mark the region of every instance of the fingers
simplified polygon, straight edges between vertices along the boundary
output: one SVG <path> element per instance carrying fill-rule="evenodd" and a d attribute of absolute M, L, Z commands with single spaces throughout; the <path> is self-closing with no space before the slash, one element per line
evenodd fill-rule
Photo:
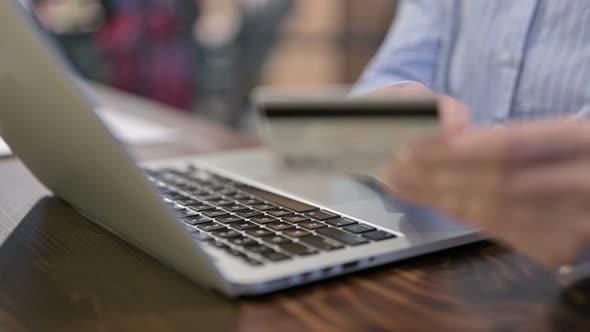
<path fill-rule="evenodd" d="M 390 171 L 386 181 L 392 185 L 392 190 L 402 198 L 432 207 L 452 217 L 482 228 L 492 236 L 522 251 L 545 265 L 553 267 L 574 261 L 580 249 L 590 244 L 590 127 L 590 122 L 585 121 L 575 122 L 558 120 L 547 120 L 533 123 L 512 125 L 497 129 L 469 130 L 460 135 L 451 136 L 447 135 L 426 139 L 412 145 L 398 158 Z"/>
<path fill-rule="evenodd" d="M 403 154 L 399 155 L 386 180 L 401 197 L 423 203 L 452 205 L 451 199 L 462 198 L 459 193 L 467 190 L 478 191 L 482 197 L 492 194 L 503 180 L 505 166 L 504 166 L 509 144 L 507 129 L 496 130 L 488 130 L 470 131 L 459 136 L 451 137 L 441 136 L 425 139 L 408 146 Z"/>
<path fill-rule="evenodd" d="M 428 190 L 421 188 L 410 191 L 411 195 L 416 201 L 429 206 L 457 220 L 462 221 L 479 228 L 492 237 L 530 256 L 545 265 L 553 268 L 565 264 L 573 262 L 580 250 L 590 242 L 590 211 L 585 204 L 569 203 L 559 200 L 542 201 L 528 197 L 517 202 L 497 194 L 503 192 L 497 186 L 502 184 L 492 179 L 478 182 L 473 181 L 471 186 L 466 186 L 455 177 L 440 182 L 432 181 Z"/>
<path fill-rule="evenodd" d="M 565 159 L 576 158 L 581 155 L 590 155 L 590 121 L 581 119 L 576 121 L 572 121 L 568 118 L 561 118 L 559 119 L 551 119 L 514 125 L 510 128 L 509 133 L 511 144 L 509 148 L 507 159 L 511 167 L 520 167 L 521 165 L 545 163 L 557 161 Z"/>
<path fill-rule="evenodd" d="M 468 130 L 460 135 L 439 138 L 437 142 L 433 144 L 432 140 L 420 142 L 410 148 L 415 151 L 414 160 L 421 163 L 425 166 L 436 167 L 443 165 L 452 165 L 462 167 L 485 167 L 490 166 L 510 169 L 520 167 L 524 165 L 565 160 L 582 155 L 590 155 L 590 121 L 583 121 L 575 122 L 562 119 L 553 119 L 524 124 L 518 124 L 497 128 L 488 128 L 473 130 Z"/>
<path fill-rule="evenodd" d="M 487 129 L 470 130 L 460 135 L 450 136 L 442 136 L 416 142 L 409 147 L 413 152 L 414 162 L 419 163 L 425 167 L 436 168 L 444 166 L 449 167 L 485 167 L 491 165 L 496 166 L 504 163 L 509 149 L 510 139 L 507 128 L 489 128 Z"/>
<path fill-rule="evenodd" d="M 585 204 L 590 198 L 590 156 L 577 156 L 574 159 L 557 162 L 547 163 L 539 163 L 532 165 L 509 169 L 505 174 L 505 186 L 503 194 L 513 200 L 518 201 L 524 199 L 554 199 L 568 201 L 575 201 L 582 200 Z"/>
<path fill-rule="evenodd" d="M 466 174 L 451 173 L 443 175 L 427 175 L 424 182 L 416 180 L 406 182 L 402 181 L 398 182 L 404 187 L 398 188 L 411 200 L 431 207 L 453 218 L 478 227 L 492 237 L 526 254 L 543 264 L 552 268 L 574 261 L 581 248 L 590 243 L 590 211 L 585 204 L 569 203 L 559 200 L 541 200 L 525 196 L 518 200 L 513 200 L 502 195 L 503 191 L 501 187 L 506 184 L 486 174 Z M 403 173 L 413 177 L 419 174 Z"/>

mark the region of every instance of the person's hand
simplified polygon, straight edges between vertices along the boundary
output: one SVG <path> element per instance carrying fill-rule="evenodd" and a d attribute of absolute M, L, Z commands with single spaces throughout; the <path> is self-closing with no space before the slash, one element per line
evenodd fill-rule
<path fill-rule="evenodd" d="M 435 98 L 437 102 L 438 111 L 440 115 L 441 125 L 445 133 L 453 135 L 458 134 L 468 129 L 470 125 L 470 110 L 465 104 L 457 99 L 447 95 L 436 94 L 422 84 L 413 82 L 398 85 L 388 86 L 369 94 L 369 97 L 385 97 L 416 98 Z"/>
<path fill-rule="evenodd" d="M 398 156 L 385 178 L 394 195 L 406 200 L 432 207 L 454 218 L 482 229 L 491 236 L 519 250 L 550 267 L 571 263 L 585 246 L 590 243 L 590 120 L 550 119 L 487 129 L 471 129 L 459 135 L 443 135 L 417 142 Z"/>

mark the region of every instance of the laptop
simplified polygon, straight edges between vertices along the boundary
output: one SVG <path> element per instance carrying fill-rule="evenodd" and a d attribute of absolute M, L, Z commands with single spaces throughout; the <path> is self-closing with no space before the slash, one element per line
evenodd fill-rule
<path fill-rule="evenodd" d="M 271 154 L 264 148 L 154 162 L 138 165 L 115 139 L 93 111 L 91 103 L 77 86 L 64 63 L 24 9 L 14 0 L 2 0 L 0 4 L 0 122 L 0 135 L 39 181 L 82 215 L 143 250 L 200 285 L 230 296 L 258 295 L 341 275 L 475 241 L 481 238 L 478 231 L 461 226 L 443 218 L 430 218 L 427 212 L 415 215 L 404 212 L 398 204 L 370 181 L 341 175 L 289 174 L 272 167 Z"/>

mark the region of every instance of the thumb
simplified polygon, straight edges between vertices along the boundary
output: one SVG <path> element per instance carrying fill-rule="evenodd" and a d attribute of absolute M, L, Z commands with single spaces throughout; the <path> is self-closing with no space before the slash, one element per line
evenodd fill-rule
<path fill-rule="evenodd" d="M 444 134 L 449 135 L 456 135 L 465 132 L 470 126 L 471 118 L 471 114 L 467 105 L 452 97 L 448 96 L 440 96 L 438 99 L 438 104 L 439 116 L 442 128 Z"/>

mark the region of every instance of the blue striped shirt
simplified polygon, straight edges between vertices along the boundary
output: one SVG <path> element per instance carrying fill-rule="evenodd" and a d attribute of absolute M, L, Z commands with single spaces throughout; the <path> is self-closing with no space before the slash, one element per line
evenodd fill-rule
<path fill-rule="evenodd" d="M 402 0 L 396 20 L 383 45 L 363 75 L 356 88 L 356 93 L 363 93 L 405 81 L 419 82 L 439 93 L 451 95 L 463 101 L 471 108 L 475 122 L 480 124 L 500 122 L 510 119 L 526 119 L 564 113 L 590 112 L 590 1 L 586 0 Z"/>

